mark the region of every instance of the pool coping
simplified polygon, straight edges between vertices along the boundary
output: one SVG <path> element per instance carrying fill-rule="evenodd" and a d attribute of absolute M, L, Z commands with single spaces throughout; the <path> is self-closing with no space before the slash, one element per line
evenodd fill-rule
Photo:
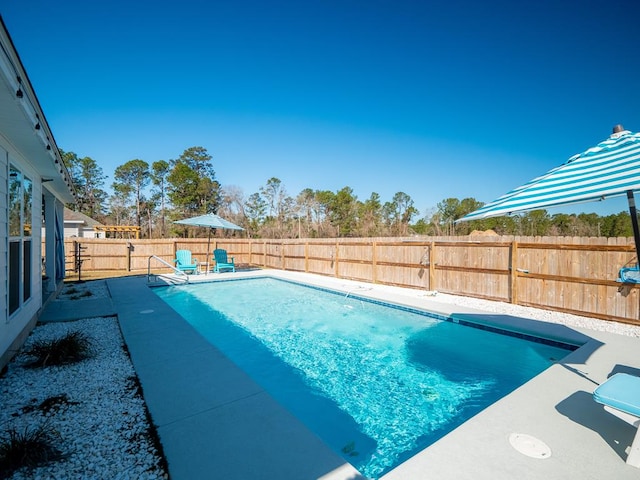
<path fill-rule="evenodd" d="M 634 429 L 608 414 L 591 399 L 591 391 L 611 374 L 620 371 L 640 374 L 640 339 L 570 327 L 505 315 L 499 315 L 437 302 L 437 297 L 426 297 L 423 292 L 301 273 L 269 270 L 193 276 L 191 281 L 214 281 L 267 275 L 336 290 L 351 291 L 357 295 L 459 318 L 561 341 L 584 344 L 562 361 L 481 412 L 447 435 L 382 477 L 386 480 L 431 478 L 510 479 L 516 476 L 524 478 L 637 478 L 640 472 L 624 463 L 624 447 L 633 440 Z M 319 478 L 335 480 L 363 478 L 267 394 L 190 327 L 186 322 L 147 287 L 145 279 L 108 279 L 109 287 L 127 345 L 142 385 L 145 398 L 167 456 L 171 478 L 209 478 L 213 470 L 222 478 Z M 513 433 L 525 433 L 540 439 L 551 448 L 551 457 L 540 460 L 525 456 L 510 446 L 509 437 Z"/>

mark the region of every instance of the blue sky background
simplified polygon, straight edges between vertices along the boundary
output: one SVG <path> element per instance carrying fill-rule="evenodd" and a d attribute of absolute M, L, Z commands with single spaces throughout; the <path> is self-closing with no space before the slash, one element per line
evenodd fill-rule
<path fill-rule="evenodd" d="M 218 181 L 241 188 L 247 198 L 272 177 L 278 177 L 292 197 L 305 188 L 336 191 L 349 185 L 361 201 L 377 191 L 384 203 L 400 191 L 408 193 L 423 216 L 444 199 L 472 197 L 486 203 L 605 139 L 618 122 L 634 132 L 640 130 L 640 4 L 637 0 L 577 1 L 462 1 L 347 0 L 247 1 L 184 0 L 177 2 L 111 0 L 107 2 L 32 0 L 1 0 L 0 12 L 20 54 L 60 148 L 94 158 L 104 170 L 110 187 L 114 168 L 136 157 L 151 162 L 176 158 L 189 146 L 203 146 L 211 153 Z M 614 213 L 627 209 L 625 198 L 551 211 Z"/>

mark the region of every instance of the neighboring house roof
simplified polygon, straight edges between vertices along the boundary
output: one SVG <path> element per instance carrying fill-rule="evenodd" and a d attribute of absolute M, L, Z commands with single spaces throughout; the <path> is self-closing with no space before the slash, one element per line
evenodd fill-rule
<path fill-rule="evenodd" d="M 80 212 L 74 211 L 66 207 L 64 209 L 64 219 L 65 223 L 73 223 L 84 224 L 88 227 L 103 226 L 103 224 Z"/>

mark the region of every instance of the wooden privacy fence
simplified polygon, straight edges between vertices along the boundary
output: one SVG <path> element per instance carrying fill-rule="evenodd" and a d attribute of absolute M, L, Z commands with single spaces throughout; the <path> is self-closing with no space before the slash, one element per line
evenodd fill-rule
<path fill-rule="evenodd" d="M 367 282 L 428 290 L 493 300 L 640 325 L 639 286 L 616 283 L 618 268 L 636 262 L 633 239 L 623 238 L 472 236 L 468 237 L 434 237 L 278 240 L 217 238 L 211 239 L 211 250 L 222 247 L 240 265 L 305 272 Z M 146 273 L 152 254 L 172 264 L 177 249 L 189 249 L 201 263 L 207 260 L 207 239 L 165 239 L 151 240 L 81 239 L 65 239 L 68 269 L 77 263 L 73 257 L 78 241 L 82 245 L 83 271 L 105 271 L 114 270 Z M 152 259 L 150 267 L 156 271 L 163 266 Z"/>

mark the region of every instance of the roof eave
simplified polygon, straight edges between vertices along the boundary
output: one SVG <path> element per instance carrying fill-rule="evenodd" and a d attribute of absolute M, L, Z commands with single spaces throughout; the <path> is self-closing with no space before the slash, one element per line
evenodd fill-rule
<path fill-rule="evenodd" d="M 6 140 L 31 166 L 41 177 L 45 188 L 65 203 L 75 203 L 75 194 L 72 179 L 62 158 L 46 118 L 12 40 L 0 14 L 0 132 Z M 19 90 L 23 95 L 18 95 Z"/>

